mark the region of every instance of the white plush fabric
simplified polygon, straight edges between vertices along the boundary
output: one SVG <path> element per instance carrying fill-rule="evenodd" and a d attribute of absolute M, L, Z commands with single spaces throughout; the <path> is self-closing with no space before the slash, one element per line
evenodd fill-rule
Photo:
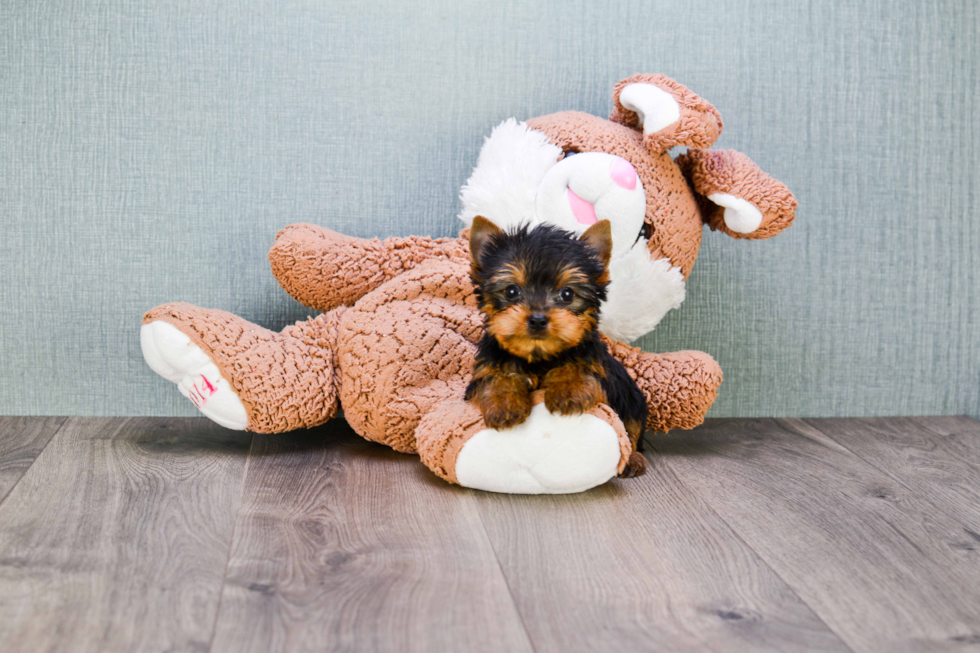
<path fill-rule="evenodd" d="M 547 222 L 580 235 L 591 225 L 578 222 L 572 213 L 567 194 L 569 188 L 585 201 L 593 203 L 597 220 L 610 219 L 614 243 L 613 257 L 622 256 L 629 250 L 642 226 L 645 213 L 645 194 L 639 178 L 631 191 L 615 185 L 609 169 L 618 157 L 603 153 L 585 153 L 561 159 L 562 150 L 551 143 L 543 133 L 533 130 L 511 118 L 497 126 L 486 139 L 473 173 L 461 191 L 462 208 L 458 218 L 468 225 L 479 214 L 505 230 L 522 223 L 533 225 Z"/>
<path fill-rule="evenodd" d="M 625 256 L 613 260 L 610 266 L 610 281 L 607 300 L 602 306 L 599 327 L 601 332 L 615 339 L 630 342 L 639 338 L 652 330 L 661 320 L 667 312 L 680 306 L 685 297 L 686 286 L 682 271 L 667 259 L 652 259 L 648 249 L 646 239 L 640 238 Z"/>
<path fill-rule="evenodd" d="M 724 193 L 714 193 L 707 196 L 710 201 L 725 208 L 723 219 L 727 227 L 733 232 L 746 234 L 755 231 L 761 224 L 763 216 L 759 209 L 746 200 Z"/>
<path fill-rule="evenodd" d="M 612 258 L 617 258 L 626 254 L 643 226 L 646 208 L 645 192 L 639 178 L 632 190 L 623 189 L 612 180 L 610 169 L 614 162 L 623 160 L 607 153 L 582 153 L 564 159 L 553 166 L 541 181 L 535 202 L 534 214 L 536 223 L 552 224 L 581 236 L 590 225 L 579 222 L 573 214 L 567 192 L 571 190 L 580 198 L 593 205 L 596 220 L 610 220 L 613 241 Z"/>
<path fill-rule="evenodd" d="M 621 92 L 619 98 L 620 103 L 627 109 L 636 113 L 643 127 L 644 135 L 655 133 L 679 120 L 680 116 L 680 107 L 676 100 L 668 93 L 662 89 L 650 84 L 642 83 L 634 83 L 626 86 Z"/>
<path fill-rule="evenodd" d="M 543 133 L 528 128 L 526 124 L 511 118 L 497 126 L 485 140 L 475 169 L 460 194 L 463 206 L 458 218 L 469 225 L 475 216 L 480 215 L 506 230 L 523 222 L 531 223 L 534 219 L 535 200 L 541 181 L 562 155 L 562 150 L 550 142 Z"/>
<path fill-rule="evenodd" d="M 204 415 L 224 427 L 235 430 L 245 430 L 247 426 L 247 416 L 245 408 L 238 396 L 210 358 L 183 333 L 171 324 L 163 321 L 156 321 L 142 325 L 140 333 L 141 348 L 147 364 L 158 374 L 176 384 L 182 395 L 192 401 Z"/>
<path fill-rule="evenodd" d="M 593 415 L 557 416 L 550 414 L 543 403 L 535 406 L 527 420 L 517 427 L 504 431 L 485 429 L 477 433 L 464 445 L 457 458 L 456 478 L 465 487 L 497 492 L 527 494 L 556 494 L 580 492 L 605 483 L 616 475 L 621 453 L 618 437 L 611 426 Z"/>

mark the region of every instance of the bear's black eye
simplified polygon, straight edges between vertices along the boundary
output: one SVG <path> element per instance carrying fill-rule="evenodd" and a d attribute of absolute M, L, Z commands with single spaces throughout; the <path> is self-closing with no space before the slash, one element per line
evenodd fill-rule
<path fill-rule="evenodd" d="M 644 223 L 641 228 L 638 237 L 642 237 L 649 240 L 651 233 L 651 229 L 650 224 Z"/>
<path fill-rule="evenodd" d="M 559 293 L 559 297 L 561 301 L 567 304 L 571 302 L 575 298 L 575 294 L 573 290 L 567 287 L 562 289 Z"/>
<path fill-rule="evenodd" d="M 568 150 L 564 152 L 564 158 L 568 158 L 579 153 L 578 151 L 574 150 Z"/>
<path fill-rule="evenodd" d="M 510 301 L 514 301 L 518 299 L 521 295 L 521 290 L 517 285 L 511 284 L 505 288 L 504 293 L 506 299 Z"/>

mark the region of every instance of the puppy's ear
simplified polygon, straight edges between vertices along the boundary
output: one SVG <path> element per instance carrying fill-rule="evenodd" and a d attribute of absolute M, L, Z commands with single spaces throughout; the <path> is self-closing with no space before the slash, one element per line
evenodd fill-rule
<path fill-rule="evenodd" d="M 593 225 L 582 234 L 579 239 L 596 252 L 604 268 L 608 268 L 610 262 L 613 243 L 611 232 L 611 223 L 607 220 L 602 220 Z"/>
<path fill-rule="evenodd" d="M 492 238 L 503 234 L 503 231 L 493 223 L 481 216 L 476 216 L 473 220 L 470 233 L 470 248 L 471 260 L 474 268 L 478 268 L 480 264 L 483 251 L 486 246 Z"/>

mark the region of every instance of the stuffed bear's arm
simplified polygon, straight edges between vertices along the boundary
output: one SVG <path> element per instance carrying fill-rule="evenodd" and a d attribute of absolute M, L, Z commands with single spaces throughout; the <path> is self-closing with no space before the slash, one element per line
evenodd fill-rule
<path fill-rule="evenodd" d="M 702 423 L 705 415 L 715 399 L 722 379 L 722 369 L 710 355 L 697 351 L 684 351 L 661 354 L 646 352 L 618 341 L 603 338 L 612 354 L 623 364 L 646 398 L 649 412 L 647 429 L 664 432 L 674 429 L 690 429 Z"/>
<path fill-rule="evenodd" d="M 704 222 L 713 230 L 720 230 L 735 238 L 746 239 L 761 239 L 773 236 L 789 226 L 794 219 L 797 201 L 787 187 L 764 172 L 745 155 L 733 150 L 702 150 L 693 149 L 677 157 L 676 162 L 698 196 Z"/>
<path fill-rule="evenodd" d="M 675 146 L 706 148 L 711 146 L 721 133 L 723 126 L 720 115 L 712 105 L 679 83 L 663 75 L 655 74 L 636 74 L 619 82 L 614 89 L 614 109 L 609 120 L 643 131 L 645 146 L 653 152 L 665 152 Z"/>
<path fill-rule="evenodd" d="M 296 224 L 279 231 L 269 254 L 273 274 L 287 293 L 305 306 L 322 311 L 327 311 L 342 305 L 350 305 L 388 280 L 426 260 L 442 258 L 469 261 L 468 243 L 458 238 L 433 238 L 412 236 L 403 238 L 371 239 L 354 238 L 311 224 Z"/>

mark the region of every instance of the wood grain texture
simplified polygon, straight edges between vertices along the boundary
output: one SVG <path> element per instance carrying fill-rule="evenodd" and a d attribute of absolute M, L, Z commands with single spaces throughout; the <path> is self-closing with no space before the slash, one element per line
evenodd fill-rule
<path fill-rule="evenodd" d="M 18 651 L 206 651 L 214 623 L 250 439 L 247 434 L 225 430 L 204 419 L 108 419 L 72 418 L 63 426 L 0 507 L 0 640 L 6 653 Z"/>
<path fill-rule="evenodd" d="M 962 545 L 968 540 L 962 525 L 815 428 L 801 428 L 797 421 L 759 420 L 713 420 L 689 433 L 650 436 L 654 449 L 683 482 L 695 490 L 854 651 L 974 651 L 980 644 L 980 551 Z"/>
<path fill-rule="evenodd" d="M 803 602 L 735 534 L 654 455 L 646 476 L 626 481 L 616 481 L 581 495 L 532 497 L 482 494 L 477 497 L 480 512 L 536 651 L 837 651 L 849 650 Z"/>
<path fill-rule="evenodd" d="M 650 436 L 650 470 L 644 478 L 612 483 L 585 494 L 555 497 L 493 495 L 448 486 L 431 475 L 416 459 L 361 440 L 340 420 L 317 430 L 270 436 L 251 436 L 222 429 L 203 419 L 0 419 L 0 424 L 17 424 L 0 439 L 2 453 L 42 450 L 0 505 L 0 650 L 7 651 L 506 651 L 651 650 L 664 651 L 980 651 L 980 537 L 970 521 L 975 513 L 978 423 L 965 418 L 842 420 L 713 420 L 692 432 Z M 45 447 L 43 431 L 61 425 Z M 0 460 L 22 460 L 21 452 Z"/>
<path fill-rule="evenodd" d="M 41 452 L 67 418 L 61 417 L 0 417 L 0 504 Z"/>
<path fill-rule="evenodd" d="M 476 510 L 473 492 L 442 483 L 415 458 L 360 439 L 339 419 L 311 431 L 255 436 L 212 650 L 216 652 L 335 651 L 531 651 L 528 639 Z"/>
<path fill-rule="evenodd" d="M 963 546 L 980 549 L 980 423 L 967 417 L 931 417 L 920 418 L 808 419 L 805 423 L 832 438 L 866 462 L 895 479 L 910 491 L 962 523 L 964 530 Z M 806 426 L 798 421 L 794 426 L 803 430 Z"/>

